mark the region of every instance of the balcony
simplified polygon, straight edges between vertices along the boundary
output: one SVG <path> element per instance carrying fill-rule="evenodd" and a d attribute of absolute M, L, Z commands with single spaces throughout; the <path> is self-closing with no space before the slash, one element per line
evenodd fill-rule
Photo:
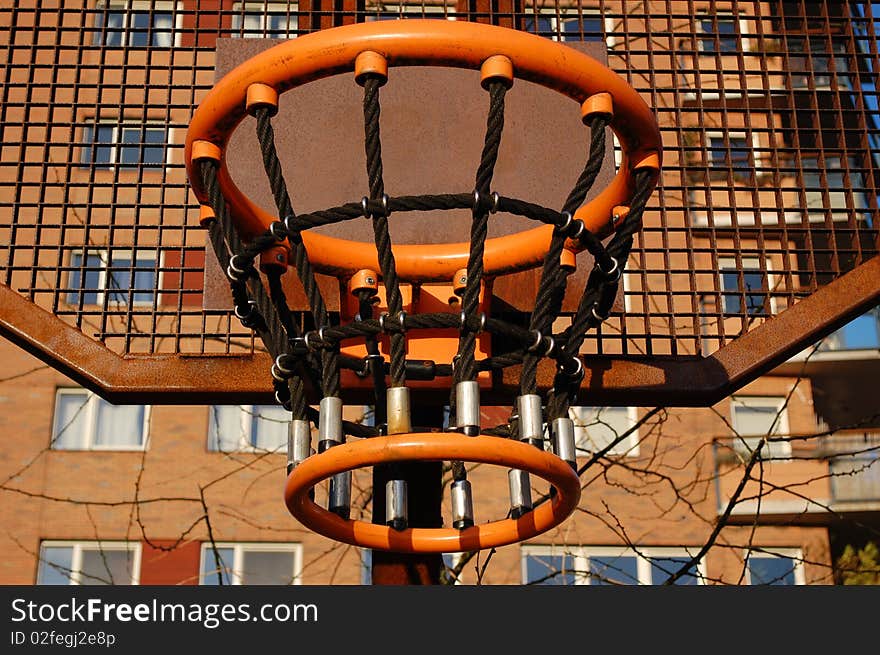
<path fill-rule="evenodd" d="M 880 430 L 868 431 L 840 430 L 829 436 L 793 435 L 782 441 L 771 441 L 761 450 L 766 453 L 760 466 L 756 465 L 730 517 L 729 523 L 736 525 L 754 524 L 829 525 L 841 520 L 876 520 L 880 513 Z M 728 436 L 712 439 L 718 516 L 723 513 L 740 482 L 751 453 L 760 438 L 741 438 Z"/>

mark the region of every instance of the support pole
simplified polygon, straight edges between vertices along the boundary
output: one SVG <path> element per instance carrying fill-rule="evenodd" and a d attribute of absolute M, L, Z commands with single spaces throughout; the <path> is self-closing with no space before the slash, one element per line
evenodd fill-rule
<path fill-rule="evenodd" d="M 442 462 L 403 462 L 396 469 L 395 478 L 406 480 L 409 497 L 409 527 L 437 528 L 442 527 Z M 372 585 L 439 585 L 443 565 L 442 554 L 397 553 L 374 550 L 372 554 Z M 391 472 L 388 466 L 376 466 L 373 470 L 373 524 L 385 524 L 385 488 Z M 443 418 L 443 406 L 429 407 L 413 407 L 412 422 L 415 427 L 441 430 Z"/>

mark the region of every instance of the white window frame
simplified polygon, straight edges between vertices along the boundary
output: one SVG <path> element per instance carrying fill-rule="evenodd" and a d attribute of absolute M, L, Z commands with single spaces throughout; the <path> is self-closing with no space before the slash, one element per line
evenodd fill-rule
<path fill-rule="evenodd" d="M 233 549 L 233 560 L 229 577 L 231 585 L 242 585 L 242 575 L 244 552 L 289 552 L 293 554 L 293 564 L 291 584 L 296 585 L 302 585 L 303 565 L 303 545 L 299 543 L 259 542 L 214 542 L 202 542 L 199 569 L 199 585 L 205 585 L 205 567 L 207 562 L 213 562 L 214 554 L 214 546 L 218 549 Z"/>
<path fill-rule="evenodd" d="M 131 120 L 118 121 L 114 119 L 91 119 L 83 128 L 83 153 L 80 164 L 84 167 L 94 167 L 100 169 L 127 169 L 158 170 L 168 166 L 171 162 L 171 131 L 167 124 L 153 120 L 140 122 Z M 162 146 L 164 154 L 161 163 L 151 164 L 144 164 L 140 162 L 132 164 L 120 162 L 120 153 L 123 146 L 157 147 L 151 144 L 129 143 L 121 141 L 120 136 L 125 134 L 127 130 L 135 130 L 139 132 L 143 130 L 161 130 L 166 137 Z M 106 143 L 97 141 L 99 128 L 111 127 L 111 140 Z M 110 150 L 109 161 L 97 161 L 95 156 L 98 149 L 104 147 Z M 91 141 L 86 141 L 85 137 L 87 130 L 91 130 Z"/>
<path fill-rule="evenodd" d="M 734 436 L 733 447 L 737 452 L 748 455 L 756 447 L 758 442 L 765 436 L 786 436 L 790 434 L 789 430 L 788 411 L 785 396 L 753 396 L 738 394 L 730 397 L 730 406 L 731 426 L 740 437 Z M 768 407 L 776 409 L 777 417 L 773 430 L 770 435 L 759 435 L 743 434 L 737 426 L 736 407 Z M 791 456 L 791 444 L 787 441 L 768 442 L 762 450 L 762 458 L 785 458 Z"/>
<path fill-rule="evenodd" d="M 93 580 L 81 580 L 82 550 L 105 551 L 122 551 L 127 550 L 133 553 L 130 585 L 140 585 L 140 574 L 142 550 L 142 543 L 134 541 L 85 541 L 57 540 L 43 540 L 40 544 L 37 571 L 37 578 L 39 578 L 39 571 L 44 561 L 43 556 L 43 548 L 72 548 L 71 565 L 71 570 L 68 574 L 70 585 L 94 584 Z"/>
<path fill-rule="evenodd" d="M 215 406 L 209 406 L 208 419 L 207 446 L 208 451 L 220 453 L 232 452 L 263 453 L 267 452 L 282 453 L 286 447 L 286 442 L 281 444 L 276 448 L 272 450 L 261 448 L 253 444 L 254 436 L 252 429 L 252 420 L 256 416 L 254 408 L 262 405 L 236 405 L 239 409 L 239 442 L 237 448 L 229 450 L 223 450 L 219 448 L 219 440 L 215 431 L 217 428 L 213 419 Z M 265 417 L 264 420 L 272 420 Z"/>
<path fill-rule="evenodd" d="M 97 0 L 96 11 L 120 12 L 123 17 L 123 24 L 119 27 L 122 33 L 120 45 L 105 46 L 103 42 L 107 31 L 107 26 L 97 27 L 97 16 L 96 18 L 93 45 L 98 45 L 109 48 L 128 47 L 128 36 L 130 32 L 128 25 L 132 12 L 145 11 L 171 12 L 173 23 L 171 29 L 172 35 L 170 47 L 179 47 L 183 23 L 183 15 L 180 3 L 173 0 Z M 167 46 L 130 46 L 134 48 L 148 47 L 155 48 L 163 48 Z"/>
<path fill-rule="evenodd" d="M 737 257 L 718 257 L 718 270 L 720 313 L 725 314 L 726 309 L 724 306 L 729 294 L 756 295 L 747 293 L 745 289 L 725 289 L 724 284 L 724 272 L 739 274 L 739 270 L 761 271 L 760 256 L 748 256 L 739 258 L 741 268 L 737 263 Z M 770 314 L 759 313 L 751 315 L 746 307 L 743 314 L 748 320 L 758 318 L 770 318 L 778 313 L 777 300 L 773 292 L 776 283 L 770 259 L 765 257 L 764 273 L 766 277 L 767 285 L 766 294 L 769 300 Z M 724 315 L 729 318 L 734 318 L 734 315 Z"/>
<path fill-rule="evenodd" d="M 161 256 L 159 252 L 151 251 L 113 249 L 112 253 L 106 248 L 86 248 L 84 256 L 82 251 L 77 251 L 71 254 L 66 297 L 67 304 L 78 305 L 81 301 L 79 297 L 94 293 L 96 297 L 95 304 L 83 302 L 84 306 L 104 306 L 105 300 L 113 306 L 152 307 L 154 302 L 158 302 L 158 297 L 163 281 Z M 126 257 L 135 262 L 134 268 L 142 268 L 157 267 L 156 286 L 151 290 L 128 288 L 109 288 L 108 284 L 113 268 L 112 263 L 116 257 L 121 258 Z M 72 280 L 75 273 L 84 272 L 80 266 L 75 266 L 72 261 L 75 255 L 87 257 L 98 256 L 101 261 L 101 268 L 99 272 L 98 289 L 86 289 L 84 278 L 80 280 L 80 286 L 74 288 Z M 137 294 L 150 293 L 153 297 L 148 300 L 136 299 Z M 106 295 L 111 297 L 115 295 L 125 295 L 124 300 L 107 300 Z M 143 267 L 139 262 L 150 263 Z M 132 301 L 129 305 L 129 295 Z"/>
<path fill-rule="evenodd" d="M 151 405 L 143 405 L 143 423 L 141 427 L 142 440 L 140 445 L 133 446 L 129 445 L 99 444 L 95 443 L 97 432 L 97 408 L 101 399 L 95 394 L 83 388 L 67 387 L 58 387 L 56 391 L 54 404 L 50 448 L 59 452 L 70 451 L 117 451 L 140 452 L 147 450 L 149 446 L 150 432 L 149 428 L 151 411 Z M 56 448 L 56 443 L 59 433 L 59 429 L 64 427 L 57 424 L 60 398 L 66 395 L 86 395 L 86 400 L 83 407 L 85 425 L 84 434 L 80 435 L 78 447 Z"/>
<path fill-rule="evenodd" d="M 752 50 L 751 40 L 745 35 L 749 34 L 747 19 L 739 18 L 732 12 L 718 12 L 714 14 L 706 13 L 697 13 L 695 23 L 699 26 L 700 31 L 697 37 L 697 52 L 704 56 L 719 56 L 724 57 L 735 56 L 740 52 L 746 53 Z M 733 36 L 737 36 L 743 50 L 739 51 L 705 51 L 703 45 L 710 35 L 714 39 L 715 33 L 708 33 L 702 30 L 702 23 L 705 21 L 714 21 L 719 22 L 720 21 L 733 22 L 739 26 L 739 32 Z"/>
<path fill-rule="evenodd" d="M 636 429 L 623 441 L 614 446 L 608 453 L 608 455 L 635 457 L 639 455 L 639 439 L 638 430 Z M 583 440 L 577 440 L 578 428 L 587 426 L 579 426 L 579 419 L 577 406 L 569 408 L 569 416 L 575 423 L 576 450 L 578 457 L 589 457 L 594 451 L 589 450 L 581 445 Z M 631 406 L 626 407 L 613 407 L 609 409 L 625 409 L 627 414 L 628 429 L 635 425 L 638 420 L 638 411 L 637 407 Z M 604 423 L 601 419 L 601 411 L 610 407 L 589 407 L 592 409 L 599 409 L 599 422 Z M 593 425 L 596 424 L 592 422 L 586 425 Z"/>
<path fill-rule="evenodd" d="M 792 569 L 794 576 L 794 585 L 799 586 L 806 585 L 802 550 L 798 548 L 766 548 L 762 547 L 760 550 L 752 549 L 747 549 L 744 553 L 744 560 L 745 576 L 744 580 L 748 585 L 752 586 L 751 574 L 748 564 L 748 560 L 753 559 L 774 559 L 780 557 L 789 558 L 793 563 Z"/>
<path fill-rule="evenodd" d="M 584 42 L 579 39 L 574 39 L 569 40 L 564 37 L 564 33 L 560 28 L 560 18 L 564 21 L 571 18 L 577 20 L 579 16 L 601 18 L 601 13 L 599 7 L 580 7 L 576 4 L 569 6 L 559 6 L 557 12 L 557 6 L 548 6 L 534 7 L 535 2 L 525 4 L 523 11 L 523 19 L 533 19 L 542 17 L 549 17 L 552 35 L 546 38 L 559 42 Z M 611 49 L 615 45 L 614 30 L 614 20 L 607 16 L 602 20 L 604 31 L 606 48 Z"/>
<path fill-rule="evenodd" d="M 520 547 L 521 573 L 522 584 L 528 584 L 527 556 L 572 556 L 573 562 L 574 585 L 591 585 L 589 557 L 635 557 L 637 562 L 638 585 L 651 586 L 651 563 L 648 558 L 677 557 L 691 557 L 699 551 L 701 547 L 677 547 L 639 546 L 635 549 L 627 547 L 591 546 L 574 546 L 525 544 Z M 696 564 L 697 585 L 703 585 L 706 576 L 705 558 Z"/>
<path fill-rule="evenodd" d="M 244 0 L 246 1 L 233 3 L 232 9 L 234 13 L 231 21 L 232 37 L 290 39 L 297 37 L 299 28 L 299 7 L 298 3 L 272 2 L 264 2 L 260 0 Z M 284 28 L 284 34 L 278 34 L 279 30 L 272 29 L 269 20 L 270 16 L 276 16 L 283 17 L 286 24 Z M 249 18 L 256 19 L 258 26 L 250 27 L 246 24 Z"/>

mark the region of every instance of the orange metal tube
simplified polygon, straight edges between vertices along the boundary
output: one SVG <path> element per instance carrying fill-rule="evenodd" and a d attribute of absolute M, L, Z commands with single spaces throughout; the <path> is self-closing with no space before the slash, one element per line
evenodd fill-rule
<path fill-rule="evenodd" d="M 623 162 L 615 178 L 598 196 L 578 209 L 576 215 L 592 231 L 603 237 L 612 231 L 611 210 L 618 205 L 627 205 L 633 191 L 634 166 L 660 167 L 662 150 L 659 129 L 650 108 L 624 80 L 595 59 L 555 42 L 527 33 L 479 23 L 426 20 L 370 22 L 320 31 L 278 44 L 238 66 L 215 85 L 194 114 L 186 137 L 185 156 L 191 186 L 201 203 L 208 200 L 192 156 L 193 143 L 207 140 L 224 150 L 232 132 L 245 116 L 247 89 L 253 84 L 269 85 L 280 93 L 314 80 L 355 70 L 355 61 L 363 51 L 383 54 L 390 66 L 437 65 L 479 70 L 486 60 L 500 54 L 510 59 L 516 76 L 558 91 L 581 104 L 589 97 L 605 92 L 613 97 L 614 115 L 610 125 L 623 149 Z M 411 281 L 448 280 L 455 271 L 467 265 L 468 243 L 394 246 L 399 277 Z M 490 276 L 539 266 L 549 244 L 552 227 L 543 226 L 517 234 L 487 240 L 483 265 Z M 318 271 L 334 275 L 351 274 L 363 268 L 378 269 L 375 246 L 304 232 L 303 239 L 312 262 Z M 234 220 L 246 238 L 263 232 L 275 218 L 244 195 L 234 183 L 223 158 L 218 177 Z"/>
<path fill-rule="evenodd" d="M 488 436 L 469 437 L 455 433 L 412 433 L 348 442 L 308 458 L 290 473 L 285 489 L 285 501 L 290 512 L 306 527 L 329 538 L 361 547 L 399 552 L 437 553 L 476 550 L 506 545 L 531 538 L 557 526 L 571 514 L 580 499 L 580 481 L 571 467 L 556 456 L 523 442 Z M 333 474 L 357 468 L 398 461 L 433 461 L 456 460 L 492 464 L 528 471 L 548 481 L 558 490 L 551 500 L 518 519 L 504 519 L 461 530 L 449 528 L 411 528 L 400 531 L 359 520 L 346 520 L 320 507 L 309 498 L 309 489 Z"/>

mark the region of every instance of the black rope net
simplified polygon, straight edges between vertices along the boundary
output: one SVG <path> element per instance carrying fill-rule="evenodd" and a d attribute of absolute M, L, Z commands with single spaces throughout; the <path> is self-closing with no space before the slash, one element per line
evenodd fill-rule
<path fill-rule="evenodd" d="M 375 402 L 375 427 L 339 420 L 341 434 L 318 442 L 319 451 L 343 442 L 346 437 L 374 437 L 387 432 L 384 398 L 390 389 L 407 386 L 406 340 L 408 331 L 441 328 L 459 329 L 458 352 L 451 362 L 434 362 L 433 376 L 450 378 L 450 417 L 456 417 L 457 385 L 476 380 L 479 372 L 521 365 L 520 397 L 537 394 L 536 374 L 541 359 L 554 359 L 557 371 L 552 388 L 540 402 L 546 425 L 566 416 L 583 377 L 583 365 L 578 355 L 587 333 L 608 317 L 647 201 L 653 189 L 653 170 L 641 169 L 634 172 L 635 187 L 628 214 L 606 246 L 573 215 L 588 194 L 603 164 L 609 115 L 598 112 L 587 117 L 590 136 L 586 165 L 559 211 L 490 191 L 504 125 L 506 80 L 490 80 L 485 86 L 490 98 L 484 144 L 472 193 L 391 197 L 385 194 L 380 135 L 380 88 L 386 79 L 369 73 L 358 80 L 364 87 L 364 126 L 369 195 L 359 201 L 308 214 L 295 214 L 275 145 L 272 123 L 275 108 L 261 105 L 253 109 L 264 164 L 279 217 L 266 232 L 245 243 L 238 234 L 218 183 L 218 161 L 207 159 L 200 162 L 203 184 L 216 217 L 208 226 L 212 246 L 230 281 L 236 317 L 257 333 L 275 361 L 271 371 L 277 401 L 292 413 L 292 423 L 316 423 L 323 438 L 322 413 L 309 407 L 306 398 L 306 381 L 326 399 L 340 398 L 340 368 L 351 369 L 372 380 Z M 472 210 L 469 257 L 460 313 L 405 313 L 389 228 L 389 219 L 396 212 L 466 209 Z M 498 320 L 479 312 L 484 250 L 491 214 L 504 212 L 554 226 L 543 265 L 537 295 L 528 326 Z M 374 317 L 375 293 L 369 289 L 357 290 L 359 314 L 348 323 L 332 323 L 301 236 L 304 230 L 364 217 L 371 221 L 389 311 Z M 285 242 L 290 246 L 290 260 L 304 288 L 316 329 L 301 334 L 282 289 L 283 267 L 267 267 L 264 271 L 268 290 L 254 263 L 262 253 Z M 596 260 L 570 325 L 557 335 L 550 332 L 565 295 L 568 271 L 559 263 L 566 240 L 574 240 Z M 477 337 L 482 330 L 503 337 L 514 349 L 478 361 L 475 356 Z M 521 438 L 519 409 L 514 406 L 507 424 L 467 433 Z M 360 359 L 340 353 L 340 343 L 352 338 L 364 338 L 368 356 Z M 462 462 L 452 462 L 453 481 L 464 482 L 467 473 Z M 386 362 L 377 341 L 384 333 L 390 337 L 390 356 Z M 543 449 L 543 433 L 529 433 L 526 440 Z M 527 497 L 511 508 L 514 515 L 531 508 Z M 347 516 L 345 501 L 332 509 Z M 292 451 L 288 471 L 297 463 Z M 466 516 L 459 527 L 471 525 Z M 406 526 L 404 518 L 393 525 Z"/>

